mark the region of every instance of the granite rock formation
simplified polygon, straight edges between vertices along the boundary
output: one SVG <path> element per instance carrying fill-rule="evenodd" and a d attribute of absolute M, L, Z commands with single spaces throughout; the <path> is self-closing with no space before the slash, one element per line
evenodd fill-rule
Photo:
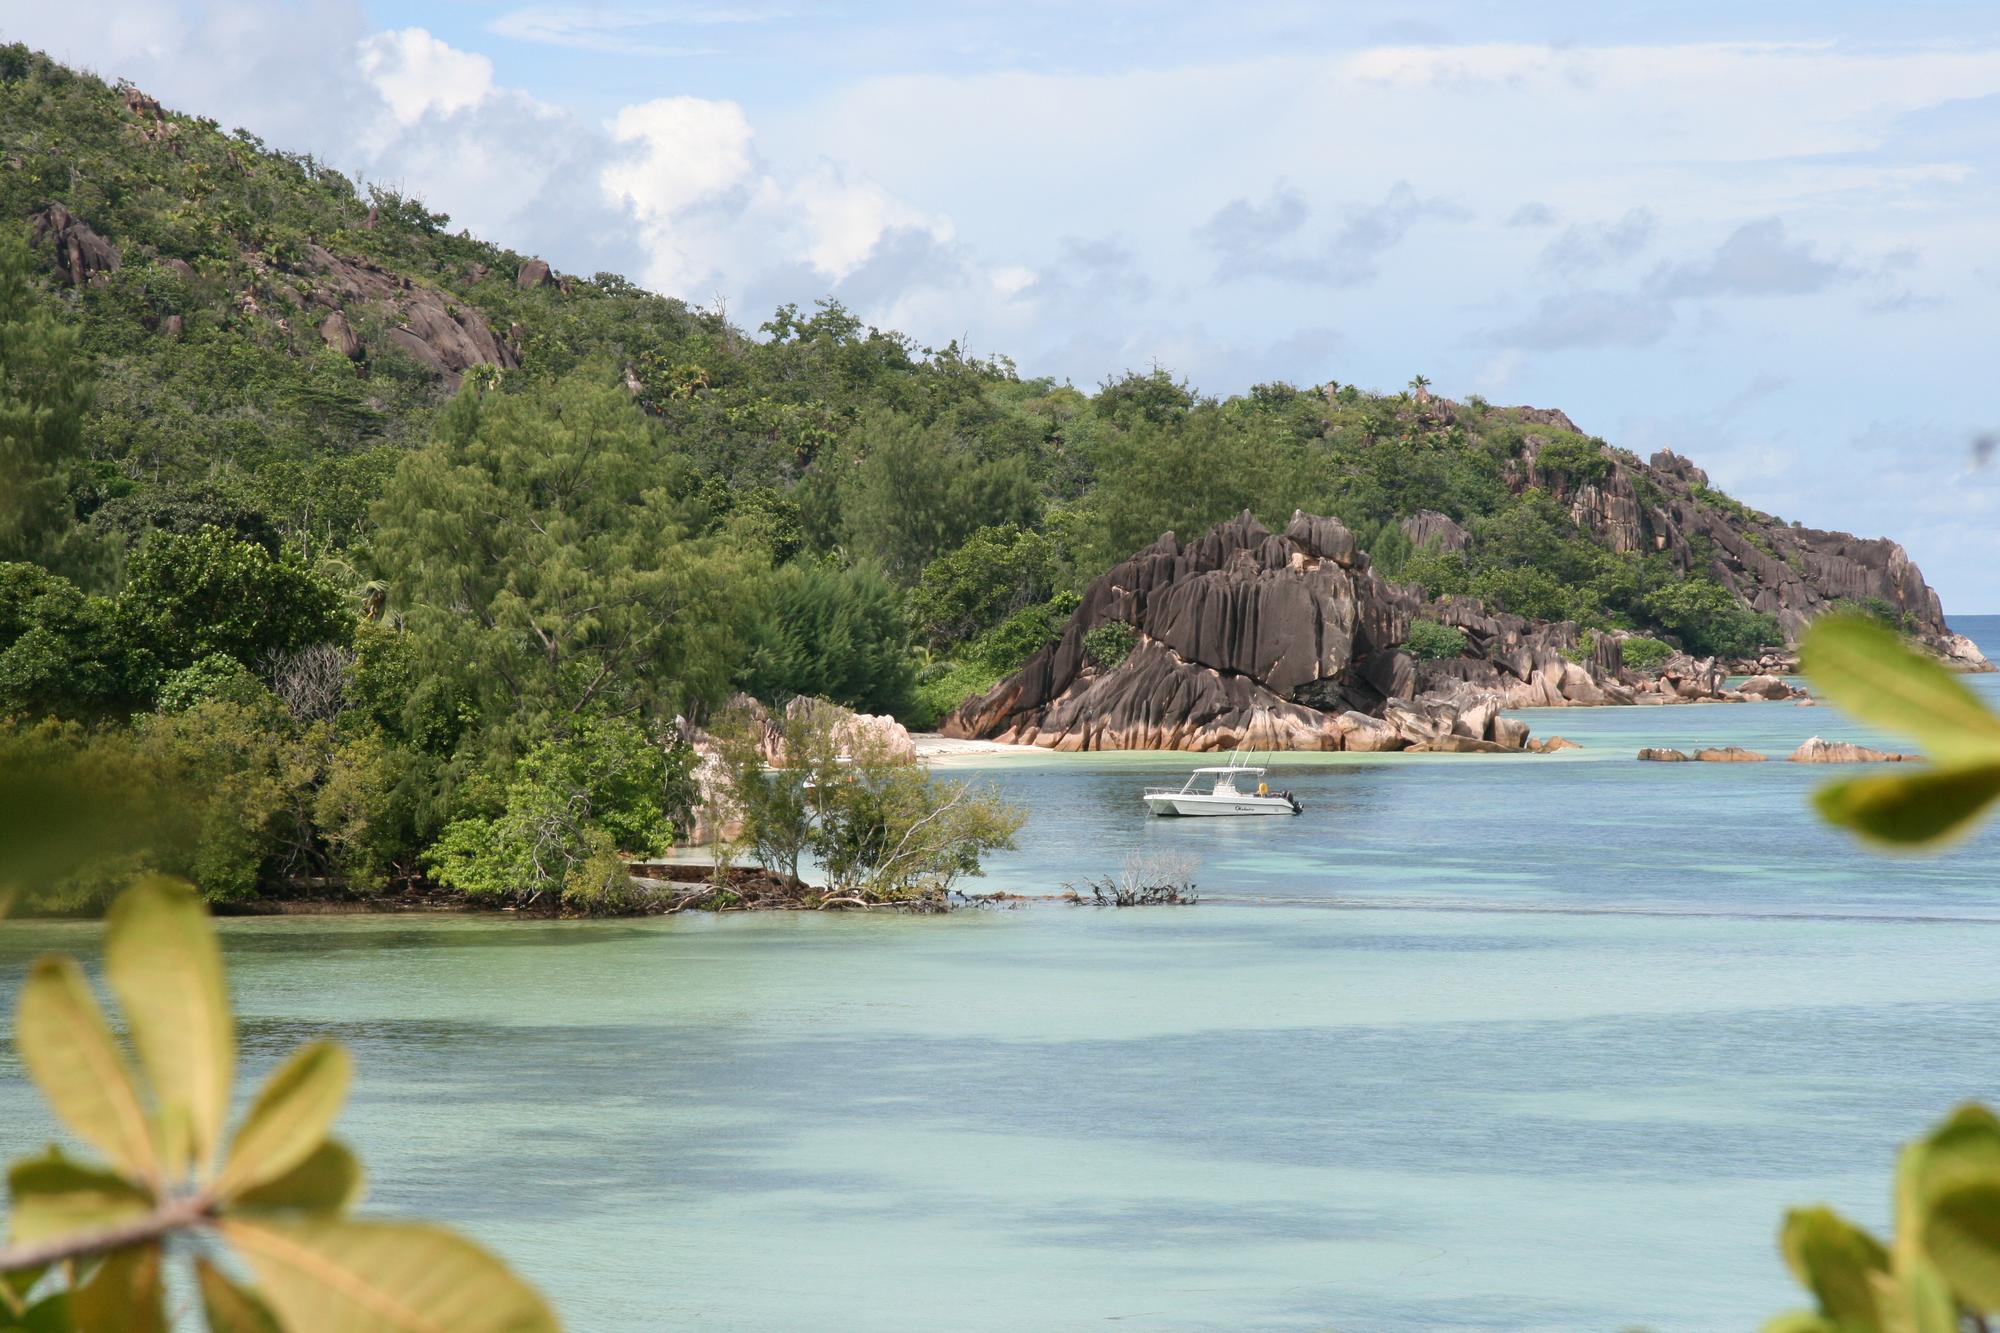
<path fill-rule="evenodd" d="M 54 203 L 32 215 L 29 221 L 32 242 L 37 246 L 46 245 L 52 247 L 54 272 L 67 286 L 82 286 L 118 269 L 123 261 L 119 249 L 59 203 Z"/>
<path fill-rule="evenodd" d="M 1884 751 L 1847 742 L 1832 742 L 1814 735 L 1788 757 L 1790 762 L 1839 764 L 1869 762 L 1914 762 L 1920 760 L 1920 756 Z"/>
<path fill-rule="evenodd" d="M 1059 750 L 1134 749 L 1231 750 L 1237 747 L 1314 750 L 1520 750 L 1529 742 L 1526 725 L 1497 716 L 1503 707 L 1606 700 L 1596 672 L 1564 656 L 1578 651 L 1575 628 L 1487 615 L 1470 600 L 1442 604 L 1438 616 L 1465 629 L 1479 656 L 1421 664 L 1400 649 L 1419 597 L 1379 577 L 1349 531 L 1336 520 L 1297 513 L 1283 533 L 1272 533 L 1246 511 L 1185 545 L 1170 533 L 1094 581 L 1060 635 L 990 693 L 967 701 L 941 727 L 946 735 L 1033 744 Z M 1116 620 L 1138 632 L 1138 645 L 1125 661 L 1107 671 L 1091 661 L 1083 643 L 1090 631 Z"/>
<path fill-rule="evenodd" d="M 306 280 L 302 289 L 277 278 L 280 291 L 298 294 L 339 317 L 339 326 L 352 333 L 350 311 L 370 307 L 390 324 L 383 337 L 431 371 L 453 384 L 472 366 L 491 365 L 512 369 L 519 364 L 512 348 L 495 335 L 478 308 L 456 302 L 439 289 L 402 277 L 367 260 L 343 257 L 315 244 L 307 246 L 299 275 Z M 338 346 L 345 356 L 356 357 L 343 340 Z M 337 345 L 322 323 L 321 333 L 330 345 Z"/>
<path fill-rule="evenodd" d="M 1350 531 L 1334 520 L 1297 515 L 1284 534 L 1273 534 L 1246 512 L 1184 546 L 1171 532 L 1092 582 L 1061 635 L 986 696 L 967 701 L 942 727 L 946 734 L 1042 745 L 1054 749 L 1231 749 L 1241 744 L 1292 749 L 1339 750 L 1349 729 L 1363 732 L 1360 747 L 1385 748 L 1374 721 L 1383 700 L 1414 682 L 1414 663 L 1398 650 L 1417 599 L 1374 574 Z M 1088 632 L 1116 620 L 1138 630 L 1139 644 L 1124 662 L 1107 671 L 1092 663 L 1083 644 Z M 1367 722 L 1347 720 L 1350 711 L 1365 714 Z"/>
<path fill-rule="evenodd" d="M 1472 538 L 1468 530 L 1448 516 L 1435 510 L 1424 509 L 1400 521 L 1398 526 L 1414 547 L 1429 548 L 1448 553 L 1462 551 L 1471 544 Z"/>
<path fill-rule="evenodd" d="M 1712 489 L 1706 472 L 1672 451 L 1656 452 L 1648 464 L 1627 452 L 1604 446 L 1605 475 L 1585 480 L 1539 464 L 1548 437 L 1528 433 L 1504 475 L 1515 491 L 1537 485 L 1565 504 L 1579 525 L 1616 552 L 1664 552 L 1680 569 L 1709 576 L 1738 595 L 1752 609 L 1774 616 L 1788 644 L 1795 643 L 1810 620 L 1841 602 L 1880 601 L 1901 617 L 1912 634 L 1962 669 L 1991 670 L 1979 648 L 1947 627 L 1939 600 L 1902 547 L 1895 541 L 1803 527 L 1753 510 Z M 1565 417 L 1547 424 L 1574 431 Z"/>
<path fill-rule="evenodd" d="M 1773 677 L 1729 689 L 1721 664 L 1676 654 L 1651 675 L 1626 670 L 1618 637 L 1597 634 L 1586 652 L 1575 626 L 1489 612 L 1468 597 L 1423 603 L 1416 591 L 1384 580 L 1339 521 L 1296 513 L 1283 533 L 1272 533 L 1246 511 L 1185 545 L 1171 532 L 1094 581 L 1058 637 L 987 694 L 967 700 L 940 728 L 947 736 L 1036 745 L 1066 751 L 1111 749 L 1516 752 L 1534 748 L 1527 725 L 1501 711 L 1529 707 L 1650 704 L 1790 698 L 1796 691 Z M 1411 618 L 1421 615 L 1461 630 L 1468 647 L 1456 657 L 1420 662 L 1402 649 Z M 1115 620 L 1135 629 L 1138 644 L 1124 661 L 1107 669 L 1092 661 L 1084 643 L 1089 632 Z"/>

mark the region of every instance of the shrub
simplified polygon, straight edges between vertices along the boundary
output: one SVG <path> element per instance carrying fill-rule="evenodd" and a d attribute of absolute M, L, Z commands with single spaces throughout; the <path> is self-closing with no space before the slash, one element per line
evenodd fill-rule
<path fill-rule="evenodd" d="M 1629 637 L 1620 643 L 1624 665 L 1635 670 L 1648 671 L 1657 669 L 1674 653 L 1670 644 L 1648 637 Z"/>
<path fill-rule="evenodd" d="M 1138 637 L 1132 626 L 1121 621 L 1110 621 L 1093 629 L 1084 636 L 1083 646 L 1087 659 L 1099 668 L 1108 670 L 1119 666 L 1126 660 L 1137 645 Z"/>
<path fill-rule="evenodd" d="M 245 666 L 227 654 L 214 653 L 167 675 L 159 686 L 156 709 L 163 713 L 184 713 L 214 698 L 246 706 L 255 706 L 263 702 L 266 695 L 265 688 Z"/>
<path fill-rule="evenodd" d="M 998 683 L 1002 674 L 978 662 L 945 661 L 922 673 L 913 694 L 913 704 L 903 719 L 910 727 L 920 730 L 932 729 L 969 698 L 986 693 Z"/>
<path fill-rule="evenodd" d="M 1552 440 L 1539 451 L 1536 458 L 1537 467 L 1544 472 L 1562 476 L 1580 485 L 1600 482 L 1610 475 L 1613 463 L 1605 454 L 1603 441 L 1564 435 Z"/>
<path fill-rule="evenodd" d="M 440 882 L 475 896 L 596 909 L 617 907 L 630 886 L 608 871 L 617 850 L 648 856 L 664 850 L 674 834 L 672 815 L 694 804 L 691 752 L 684 745 L 666 746 L 623 718 L 588 721 L 568 739 L 545 741 L 520 760 L 491 812 L 453 820 L 426 855 L 426 865 Z"/>
<path fill-rule="evenodd" d="M 921 763 L 867 738 L 842 738 L 840 711 L 824 705 L 796 710 L 783 719 L 785 766 L 775 769 L 766 765 L 759 726 L 743 716 L 726 717 L 716 732 L 747 840 L 764 868 L 795 878 L 808 854 L 824 868 L 829 897 L 872 903 L 924 901 L 938 904 L 959 876 L 979 874 L 984 853 L 1009 847 L 1025 815 L 993 793 L 933 778 Z"/>
<path fill-rule="evenodd" d="M 980 530 L 954 551 L 929 563 L 911 594 L 912 617 L 928 644 L 941 651 L 986 631 L 1012 614 L 1045 600 L 1053 587 L 1059 567 L 1054 543 L 1042 534 L 1013 527 L 989 527 Z"/>
<path fill-rule="evenodd" d="M 1417 659 L 1426 661 L 1453 658 L 1464 653 L 1468 640 L 1463 630 L 1426 619 L 1417 619 L 1412 622 L 1404 644 L 1405 649 Z"/>
<path fill-rule="evenodd" d="M 1885 599 L 1877 597 L 1866 597 L 1858 599 L 1842 599 L 1835 602 L 1828 613 L 1864 616 L 1898 633 L 1911 634 L 1918 629 L 1916 618 Z"/>
<path fill-rule="evenodd" d="M 1645 598 L 1645 610 L 1659 626 L 1678 637 L 1686 651 L 1699 656 L 1740 657 L 1750 655 L 1763 645 L 1777 640 L 1780 632 L 1775 620 L 1746 606 L 1723 586 L 1707 578 L 1689 578 L 1657 588 Z"/>

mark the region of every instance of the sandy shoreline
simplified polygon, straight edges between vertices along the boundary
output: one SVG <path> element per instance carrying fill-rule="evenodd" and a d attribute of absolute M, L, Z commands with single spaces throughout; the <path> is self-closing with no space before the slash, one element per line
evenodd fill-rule
<path fill-rule="evenodd" d="M 1014 744 L 988 740 L 951 738 L 934 732 L 911 732 L 910 738 L 914 745 L 916 757 L 928 761 L 962 758 L 1051 753 L 1042 747 Z"/>

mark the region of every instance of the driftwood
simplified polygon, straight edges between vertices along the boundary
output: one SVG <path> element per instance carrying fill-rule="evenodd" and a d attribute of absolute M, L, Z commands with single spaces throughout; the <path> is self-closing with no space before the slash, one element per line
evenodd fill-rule
<path fill-rule="evenodd" d="M 690 863 L 650 862 L 630 865 L 641 894 L 638 913 L 672 915 L 689 909 L 722 912 L 773 910 L 891 910 L 920 913 L 949 911 L 948 895 L 939 893 L 907 898 L 886 898 L 859 891 L 834 892 L 792 876 L 753 867 L 719 867 Z"/>
<path fill-rule="evenodd" d="M 1086 878 L 1081 889 L 1065 883 L 1065 900 L 1078 905 L 1113 906 L 1192 905 L 1200 900 L 1194 882 L 1195 860 L 1182 854 L 1133 851 L 1117 874 Z"/>

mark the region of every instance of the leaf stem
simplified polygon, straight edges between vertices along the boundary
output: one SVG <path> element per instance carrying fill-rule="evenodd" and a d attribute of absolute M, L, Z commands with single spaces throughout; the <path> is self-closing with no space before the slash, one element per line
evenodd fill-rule
<path fill-rule="evenodd" d="M 213 1217 L 218 1201 L 207 1192 L 167 1204 L 143 1218 L 102 1230 L 76 1233 L 46 1241 L 0 1249 L 0 1273 L 47 1266 L 159 1241 L 172 1233 L 193 1228 Z"/>

